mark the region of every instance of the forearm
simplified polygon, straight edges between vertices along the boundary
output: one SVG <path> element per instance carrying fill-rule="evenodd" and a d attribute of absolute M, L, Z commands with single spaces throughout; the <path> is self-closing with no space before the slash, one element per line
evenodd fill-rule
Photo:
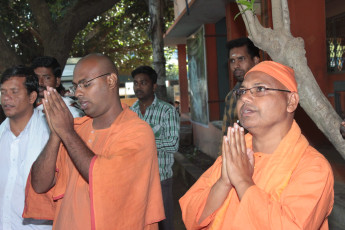
<path fill-rule="evenodd" d="M 76 132 L 71 132 L 61 137 L 63 142 L 72 161 L 77 169 L 81 175 L 86 181 L 88 184 L 89 182 L 89 169 L 91 162 L 92 159 L 95 155 L 87 146 L 84 142 Z"/>
<path fill-rule="evenodd" d="M 43 193 L 47 192 L 50 188 L 54 186 L 55 182 L 56 163 L 59 147 L 61 142 L 59 137 L 51 133 L 48 141 L 46 145 L 37 159 L 34 163 L 32 167 L 31 174 L 31 182 L 32 186 L 36 193 Z"/>
<path fill-rule="evenodd" d="M 229 193 L 232 187 L 232 186 L 227 185 L 220 180 L 222 179 L 219 179 L 212 187 L 206 202 L 206 204 L 198 222 L 199 222 L 199 224 L 214 212 L 221 207 Z"/>

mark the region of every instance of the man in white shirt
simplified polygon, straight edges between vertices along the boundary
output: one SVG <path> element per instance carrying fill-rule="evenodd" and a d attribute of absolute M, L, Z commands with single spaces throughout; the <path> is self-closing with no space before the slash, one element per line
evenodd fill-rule
<path fill-rule="evenodd" d="M 1 95 L 1 104 L 7 118 L 0 126 L 0 229 L 7 230 L 25 230 L 29 229 L 44 230 L 52 228 L 51 222 L 44 220 L 23 219 L 22 215 L 24 207 L 26 181 L 32 165 L 45 145 L 49 137 L 49 129 L 44 117 L 34 108 L 36 102 L 38 91 L 38 80 L 32 69 L 24 66 L 18 66 L 6 70 L 2 75 L 0 83 Z"/>
<path fill-rule="evenodd" d="M 32 62 L 32 67 L 39 80 L 38 97 L 37 103 L 38 103 L 37 109 L 43 112 L 43 107 L 42 100 L 44 97 L 44 92 L 47 86 L 55 88 L 61 96 L 67 106 L 74 117 L 80 117 L 84 116 L 84 112 L 76 107 L 77 103 L 69 97 L 64 96 L 66 92 L 65 88 L 62 86 L 61 82 L 62 70 L 60 65 L 57 60 L 53 57 L 47 56 L 42 56 L 34 59 L 33 64 Z"/>

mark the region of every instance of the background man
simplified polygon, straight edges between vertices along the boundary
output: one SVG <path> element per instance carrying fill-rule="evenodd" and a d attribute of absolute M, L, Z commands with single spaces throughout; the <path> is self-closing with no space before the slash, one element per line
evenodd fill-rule
<path fill-rule="evenodd" d="M 224 135 L 226 135 L 228 127 L 236 122 L 238 118 L 236 111 L 236 100 L 233 92 L 239 88 L 243 81 L 244 75 L 254 66 L 259 63 L 260 59 L 259 49 L 257 48 L 249 38 L 244 37 L 238 39 L 232 40 L 227 43 L 227 47 L 229 51 L 230 69 L 233 75 L 237 82 L 233 89 L 229 92 L 225 99 L 225 105 L 223 118 L 222 133 Z"/>
<path fill-rule="evenodd" d="M 173 229 L 173 206 L 172 185 L 173 181 L 172 177 L 173 175 L 172 168 L 174 161 L 174 153 L 178 150 L 179 140 L 179 116 L 175 108 L 171 105 L 157 98 L 154 93 L 156 87 L 157 77 L 155 70 L 148 66 L 140 66 L 131 73 L 134 80 L 134 92 L 138 99 L 133 105 L 131 109 L 138 114 L 138 116 L 149 124 L 154 132 L 158 155 L 159 168 L 163 197 L 164 207 L 166 216 L 165 220 L 159 223 L 159 229 L 164 230 Z"/>
<path fill-rule="evenodd" d="M 158 165 L 154 137 L 151 128 L 126 106 L 122 107 L 120 103 L 118 70 L 109 58 L 100 54 L 91 54 L 81 59 L 75 67 L 73 81 L 76 96 L 82 108 L 88 116 L 76 118 L 73 125 L 73 118 L 65 104 L 55 89 L 48 86 L 43 102 L 51 132 L 47 145 L 33 165 L 30 180 L 27 186 L 28 192 L 26 199 L 25 216 L 36 218 L 43 215 L 47 218 L 54 219 L 53 229 L 71 229 L 75 230 L 96 229 L 157 229 L 159 220 L 165 219 L 159 177 Z"/>
<path fill-rule="evenodd" d="M 0 126 L 0 203 L 0 229 L 13 230 L 38 229 L 51 229 L 52 226 L 46 221 L 41 221 L 30 219 L 23 219 L 22 214 L 24 207 L 25 191 L 25 187 L 31 166 L 43 148 L 47 141 L 49 136 L 49 130 L 44 119 L 34 107 L 38 91 L 38 80 L 32 69 L 22 66 L 18 66 L 7 70 L 2 74 L 1 83 L 1 103 L 7 118 Z"/>
<path fill-rule="evenodd" d="M 229 127 L 227 136 L 224 136 L 222 155 L 215 162 L 180 200 L 184 222 L 188 229 L 200 229 L 204 228 L 221 229 L 328 229 L 328 217 L 332 210 L 334 199 L 333 185 L 334 181 L 331 167 L 325 158 L 316 150 L 310 146 L 294 119 L 294 113 L 298 105 L 299 98 L 293 69 L 275 62 L 262 62 L 247 72 L 241 87 L 235 92 L 238 99 L 236 107 L 242 127 L 236 124 Z M 244 136 L 244 128 L 250 132 Z"/>
<path fill-rule="evenodd" d="M 74 118 L 75 117 L 79 117 L 84 116 L 83 111 L 76 107 L 77 103 L 72 99 L 68 97 L 63 97 L 66 91 L 62 85 L 61 82 L 62 70 L 60 65 L 54 57 L 42 56 L 43 57 L 38 57 L 33 61 L 32 66 L 39 80 L 38 108 L 41 112 L 43 109 L 42 99 L 44 98 L 44 91 L 46 88 L 48 86 L 56 89 L 57 91 L 62 97 L 64 101 L 68 107 Z"/>

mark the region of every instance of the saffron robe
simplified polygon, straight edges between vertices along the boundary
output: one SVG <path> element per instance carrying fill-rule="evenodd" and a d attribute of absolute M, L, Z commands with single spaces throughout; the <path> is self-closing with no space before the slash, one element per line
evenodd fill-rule
<path fill-rule="evenodd" d="M 75 118 L 75 130 L 91 150 L 96 154 L 91 162 L 89 170 L 89 184 L 85 181 L 74 166 L 63 144 L 60 147 L 56 167 L 56 184 L 51 190 L 44 194 L 38 194 L 33 191 L 29 177 L 26 189 L 26 200 L 23 216 L 41 219 L 54 219 L 53 229 L 73 229 L 77 230 L 94 229 L 158 229 L 158 222 L 165 218 L 161 192 L 158 164 L 154 135 L 149 125 L 141 119 L 124 104 L 124 109 L 109 128 L 101 130 L 93 130 L 92 125 L 93 120 L 89 117 Z"/>
<path fill-rule="evenodd" d="M 183 219 L 187 229 L 247 229 L 287 229 L 291 230 L 298 229 L 328 229 L 328 216 L 332 210 L 334 199 L 333 185 L 334 181 L 331 167 L 325 158 L 313 148 L 309 144 L 302 134 L 295 120 L 288 134 L 283 139 L 273 154 L 254 153 L 255 161 L 253 179 L 255 185 L 249 187 L 240 201 L 234 188 L 232 188 L 222 206 L 204 220 L 198 225 L 199 219 L 204 209 L 210 191 L 221 175 L 222 157 L 218 157 L 213 166 L 209 168 L 180 200 Z M 247 147 L 252 148 L 251 135 L 247 133 L 246 138 Z"/>

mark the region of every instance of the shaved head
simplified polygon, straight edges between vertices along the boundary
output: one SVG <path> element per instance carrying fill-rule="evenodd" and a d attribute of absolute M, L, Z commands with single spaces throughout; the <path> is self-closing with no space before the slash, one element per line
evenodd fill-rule
<path fill-rule="evenodd" d="M 77 66 L 85 62 L 90 62 L 88 61 L 95 62 L 96 62 L 99 68 L 100 68 L 105 71 L 103 72 L 116 73 L 114 74 L 118 75 L 118 70 L 113 61 L 107 56 L 103 54 L 97 53 L 93 53 L 86 56 L 79 60 L 76 66 L 77 69 Z"/>

